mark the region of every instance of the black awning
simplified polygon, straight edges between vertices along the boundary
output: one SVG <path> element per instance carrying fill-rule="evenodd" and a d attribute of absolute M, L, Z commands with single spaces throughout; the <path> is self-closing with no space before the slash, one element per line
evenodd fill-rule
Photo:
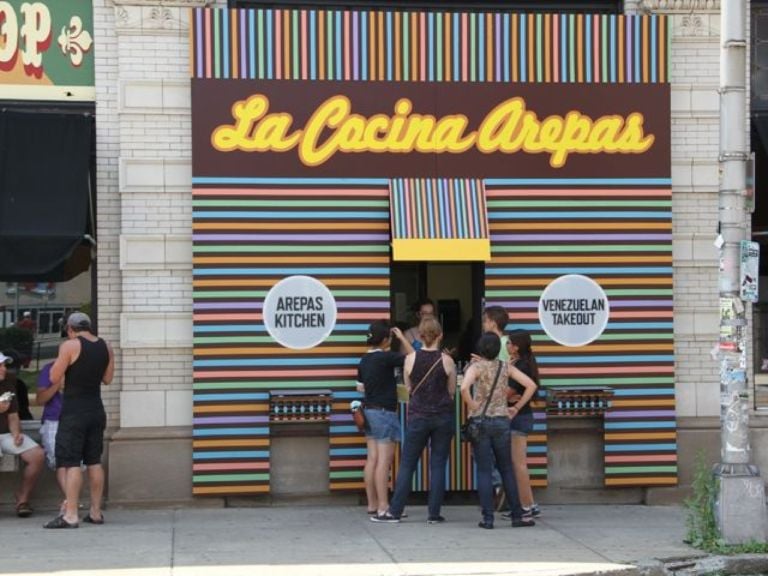
<path fill-rule="evenodd" d="M 90 196 L 93 116 L 89 114 L 60 112 L 0 110 L 0 281 L 64 281 L 88 268 L 91 250 L 84 250 L 85 235 L 91 235 Z"/>

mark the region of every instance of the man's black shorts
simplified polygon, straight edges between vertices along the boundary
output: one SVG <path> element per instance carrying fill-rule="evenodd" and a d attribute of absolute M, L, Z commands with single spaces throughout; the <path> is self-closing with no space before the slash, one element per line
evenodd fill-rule
<path fill-rule="evenodd" d="M 106 415 L 102 406 L 97 406 L 62 412 L 56 437 L 55 450 L 56 463 L 58 467 L 79 467 L 81 463 L 87 466 L 101 463 L 101 457 L 103 450 L 103 439 L 106 426 Z"/>

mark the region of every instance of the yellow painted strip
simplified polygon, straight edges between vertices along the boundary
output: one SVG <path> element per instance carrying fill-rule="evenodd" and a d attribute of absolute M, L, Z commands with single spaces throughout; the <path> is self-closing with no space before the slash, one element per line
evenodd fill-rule
<path fill-rule="evenodd" d="M 560 354 L 580 354 L 594 352 L 629 351 L 635 351 L 639 352 L 646 351 L 673 351 L 675 346 L 671 343 L 665 344 L 624 344 L 618 343 L 616 344 L 595 344 L 579 347 L 565 347 L 558 345 L 550 345 L 536 344 L 535 348 L 537 353 L 544 351 L 553 352 Z"/>
<path fill-rule="evenodd" d="M 608 441 L 629 440 L 675 440 L 677 436 L 675 432 L 650 432 L 646 433 L 606 433 L 604 438 Z"/>
<path fill-rule="evenodd" d="M 272 354 L 277 354 L 283 356 L 297 355 L 300 356 L 318 354 L 323 355 L 337 353 L 356 354 L 364 354 L 367 348 L 364 344 L 359 346 L 349 346 L 317 347 L 309 349 L 294 350 L 282 347 L 238 347 L 216 348 L 198 348 L 194 349 L 194 356 L 217 356 L 255 354 L 259 355 Z"/>
<path fill-rule="evenodd" d="M 243 494 L 268 493 L 270 488 L 268 484 L 255 486 L 251 485 L 245 486 L 230 486 L 210 487 L 197 486 L 193 488 L 193 495 L 220 494 L 234 494 L 232 495 Z"/>
<path fill-rule="evenodd" d="M 393 261 L 491 261 L 491 256 L 489 239 L 392 239 Z"/>
<path fill-rule="evenodd" d="M 193 448 L 213 448 L 236 447 L 268 447 L 270 444 L 270 438 L 262 438 L 258 439 L 246 439 L 218 440 L 193 440 Z"/>
<path fill-rule="evenodd" d="M 632 400 L 620 400 L 614 399 L 612 403 L 614 407 L 634 407 L 638 406 L 647 407 L 675 407 L 675 399 L 660 399 L 654 400 L 650 399 Z"/>
<path fill-rule="evenodd" d="M 619 230 L 626 231 L 627 229 L 636 230 L 672 230 L 672 224 L 659 222 L 639 222 L 635 223 L 615 222 L 611 223 L 597 222 L 567 222 L 567 230 Z M 553 226 L 551 223 L 508 222 L 497 222 L 490 225 L 491 232 L 505 230 L 543 230 L 548 232 L 552 232 Z"/>
<path fill-rule="evenodd" d="M 634 288 L 642 287 L 644 285 L 655 285 L 672 286 L 673 282 L 671 278 L 652 278 L 648 277 L 636 278 L 608 278 L 592 277 L 599 285 L 628 285 Z M 551 282 L 551 278 L 534 278 L 530 279 L 526 278 L 490 278 L 485 281 L 487 286 L 535 286 L 544 287 Z"/>
<path fill-rule="evenodd" d="M 639 263 L 672 264 L 672 256 L 631 256 L 627 255 L 621 256 L 538 256 L 497 256 L 492 259 L 493 263 L 522 264 L 571 264 L 594 263 L 620 263 L 624 264 Z"/>
<path fill-rule="evenodd" d="M 286 256 L 264 257 L 197 257 L 193 258 L 193 263 L 198 264 L 308 264 L 314 263 L 347 264 L 371 264 L 375 263 L 384 264 L 390 263 L 389 256 L 349 256 L 327 255 L 329 256 L 306 256 L 290 257 Z"/>
<path fill-rule="evenodd" d="M 269 412 L 269 403 L 266 402 L 262 404 L 233 404 L 200 406 L 196 406 L 192 409 L 195 414 L 236 412 Z"/>
<path fill-rule="evenodd" d="M 677 485 L 678 481 L 675 477 L 634 477 L 630 478 L 605 478 L 605 486 L 634 486 L 665 485 Z"/>

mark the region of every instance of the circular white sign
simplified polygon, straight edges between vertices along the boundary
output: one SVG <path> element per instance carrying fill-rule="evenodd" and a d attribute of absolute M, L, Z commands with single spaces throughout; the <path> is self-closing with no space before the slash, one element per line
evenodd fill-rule
<path fill-rule="evenodd" d="M 306 349 L 314 347 L 324 341 L 332 331 L 335 326 L 337 314 L 336 302 L 332 294 L 324 284 L 313 277 L 298 275 L 284 278 L 270 289 L 264 301 L 263 310 L 264 323 L 268 332 L 279 344 L 292 349 Z"/>
<path fill-rule="evenodd" d="M 601 286 L 591 278 L 581 275 L 566 275 L 555 279 L 546 287 L 539 300 L 538 309 L 539 319 L 543 329 L 550 338 L 561 345 L 572 347 L 584 346 L 597 339 L 604 332 L 610 313 L 610 308 L 608 298 Z"/>

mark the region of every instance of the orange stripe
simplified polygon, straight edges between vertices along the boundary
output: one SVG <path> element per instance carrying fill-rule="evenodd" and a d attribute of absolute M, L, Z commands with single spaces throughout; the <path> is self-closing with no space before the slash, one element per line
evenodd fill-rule
<path fill-rule="evenodd" d="M 314 190 L 308 189 L 288 189 L 258 188 L 246 189 L 224 188 L 193 188 L 193 196 L 201 197 L 212 196 L 251 196 L 255 197 L 268 196 L 281 196 L 320 197 L 324 198 L 339 197 L 366 197 L 389 198 L 389 192 L 387 188 L 375 189 L 338 189 L 326 188 Z"/>
<path fill-rule="evenodd" d="M 194 320 L 202 321 L 223 320 L 255 320 L 259 321 L 263 320 L 263 315 L 259 313 L 249 314 L 216 314 L 198 313 L 193 315 Z M 368 318 L 375 319 L 385 319 L 389 318 L 389 312 L 381 312 L 353 313 L 348 312 L 344 313 L 338 313 L 337 316 L 340 319 L 364 319 Z"/>
<path fill-rule="evenodd" d="M 232 72 L 232 78 L 238 78 L 238 44 L 237 46 L 238 38 L 238 26 L 237 9 L 230 9 L 231 28 L 230 30 L 231 50 Z"/>
<path fill-rule="evenodd" d="M 497 263 L 524 264 L 532 263 L 533 264 L 557 263 L 570 264 L 593 263 L 619 263 L 628 265 L 631 263 L 645 263 L 668 264 L 672 264 L 672 256 L 631 256 L 628 255 L 624 256 L 517 256 L 503 256 L 493 257 L 492 262 Z M 250 260 L 231 259 L 237 262 L 250 262 Z M 217 258 L 216 262 L 222 261 Z M 197 263 L 197 258 L 193 260 Z M 326 258 L 321 261 L 327 261 Z"/>
<path fill-rule="evenodd" d="M 666 15 L 658 15 L 659 21 L 658 25 L 659 29 L 659 44 L 658 48 L 659 60 L 659 82 L 667 82 L 666 73 L 666 68 L 667 60 L 666 53 L 667 45 L 666 41 L 667 23 L 667 19 Z"/>
<path fill-rule="evenodd" d="M 606 486 L 639 486 L 662 485 L 678 485 L 677 477 L 635 477 L 633 478 L 606 478 L 604 482 Z"/>
<path fill-rule="evenodd" d="M 567 225 L 569 230 L 627 230 L 630 225 L 632 230 L 671 230 L 672 226 L 671 222 L 667 223 L 651 222 L 632 223 L 631 225 L 621 222 L 606 223 L 604 222 L 569 222 Z M 495 223 L 491 222 L 490 227 L 491 231 L 498 230 L 544 230 L 548 232 L 552 231 L 552 223 L 527 223 L 519 222 Z"/>
<path fill-rule="evenodd" d="M 283 222 L 261 223 L 263 222 L 251 223 L 235 223 L 227 222 L 213 223 L 209 222 L 203 223 L 193 223 L 194 230 L 269 230 L 304 230 L 308 231 L 319 230 L 363 230 L 367 231 L 378 230 L 389 230 L 390 224 L 388 221 L 379 223 L 371 222 L 350 223 L 348 222 L 330 222 L 309 224 L 305 223 Z"/>
<path fill-rule="evenodd" d="M 486 13 L 486 55 L 487 53 L 486 62 L 486 81 L 491 81 L 494 77 L 494 49 L 493 40 L 495 36 L 493 17 L 492 13 Z"/>
<path fill-rule="evenodd" d="M 512 82 L 519 82 L 519 69 L 518 56 L 519 46 L 518 48 L 519 40 L 519 33 L 518 29 L 519 25 L 518 18 L 518 14 L 513 14 L 511 21 L 511 36 L 512 52 L 511 56 L 512 62 L 512 71 L 511 78 Z"/>
<path fill-rule="evenodd" d="M 612 402 L 614 407 L 675 407 L 675 399 L 646 399 L 648 398 L 640 400 L 622 400 L 614 399 Z"/>
<path fill-rule="evenodd" d="M 548 486 L 548 483 L 546 479 L 537 478 L 537 479 L 532 478 L 530 481 L 531 486 L 537 488 L 544 488 Z"/>
<path fill-rule="evenodd" d="M 640 278 L 636 277 L 628 278 L 603 278 L 593 277 L 595 281 L 602 285 L 629 285 L 635 287 L 646 285 L 659 285 L 672 286 L 673 282 L 672 278 Z M 550 278 L 521 279 L 511 278 L 503 278 L 499 279 L 486 279 L 486 286 L 546 286 L 551 282 Z M 268 285 L 272 285 L 274 282 L 270 281 Z"/>
<path fill-rule="evenodd" d="M 569 367 L 565 368 L 541 367 L 540 370 L 541 374 L 545 376 L 552 375 L 601 374 L 620 374 L 653 373 L 674 373 L 674 366 L 651 366 L 629 365 L 627 366 L 595 367 Z"/>
<path fill-rule="evenodd" d="M 494 189 L 485 190 L 487 198 L 504 198 L 515 199 L 521 197 L 613 197 L 621 196 L 622 197 L 671 197 L 672 193 L 671 189 L 667 188 L 663 189 L 626 190 L 584 189 L 526 189 L 516 190 Z"/>
<path fill-rule="evenodd" d="M 341 445 L 343 444 L 348 445 L 360 445 L 366 443 L 360 435 L 353 436 L 335 436 L 330 439 L 330 445 Z"/>
<path fill-rule="evenodd" d="M 577 32 L 577 78 L 580 83 L 584 81 L 584 49 L 583 45 L 584 19 L 584 14 L 578 14 L 576 26 Z"/>
<path fill-rule="evenodd" d="M 200 256 L 192 258 L 195 264 L 303 264 L 318 263 L 341 264 L 350 264 L 354 263 L 363 264 L 373 263 L 388 264 L 390 261 L 389 257 L 358 257 L 336 256 L 332 258 L 326 257 L 284 257 L 280 256 L 274 257 L 205 257 Z"/>
<path fill-rule="evenodd" d="M 551 51 L 551 38 L 552 14 L 544 14 L 544 52 L 545 74 L 544 81 L 548 83 L 552 81 L 551 76 L 551 67 L 552 63 L 551 60 L 552 56 Z"/>
<path fill-rule="evenodd" d="M 649 432 L 645 433 L 605 433 L 605 441 L 634 440 L 674 440 L 677 436 L 675 432 Z"/>
<path fill-rule="evenodd" d="M 618 20 L 618 82 L 621 83 L 625 82 L 624 75 L 625 45 L 624 45 L 625 15 L 619 15 Z"/>
<path fill-rule="evenodd" d="M 379 80 L 385 80 L 385 59 L 384 28 L 384 12 L 379 11 L 378 13 L 378 37 L 379 71 Z"/>
<path fill-rule="evenodd" d="M 400 22 L 401 18 L 401 12 L 395 10 L 394 15 L 394 34 L 395 48 L 394 53 L 395 67 L 395 81 L 401 81 L 401 26 Z"/>
<path fill-rule="evenodd" d="M 283 57 L 284 67 L 284 79 L 290 79 L 291 71 L 291 56 L 290 43 L 292 36 L 290 27 L 292 12 L 289 10 L 283 10 L 283 49 L 284 53 Z"/>
<path fill-rule="evenodd" d="M 443 25 L 444 35 L 444 81 L 452 81 L 452 57 L 453 53 L 451 41 L 452 31 L 450 13 L 446 12 L 444 15 L 444 23 Z"/>
<path fill-rule="evenodd" d="M 560 354 L 580 354 L 592 352 L 628 351 L 674 351 L 674 343 L 664 344 L 620 344 L 593 344 L 588 346 L 576 347 L 564 347 L 560 345 L 548 345 L 537 344 L 535 348 L 537 353 L 542 352 L 556 352 Z"/>
<path fill-rule="evenodd" d="M 238 412 L 269 412 L 269 402 L 265 402 L 262 404 L 228 404 L 224 405 L 220 404 L 216 405 L 195 405 L 192 412 L 201 414 L 205 413 Z"/>
<path fill-rule="evenodd" d="M 641 20 L 642 32 L 642 74 L 643 82 L 647 83 L 649 80 L 649 61 L 648 63 L 649 55 L 649 32 L 648 27 L 649 21 L 647 16 Z"/>
<path fill-rule="evenodd" d="M 325 62 L 326 58 L 325 49 L 326 44 L 325 41 L 325 17 L 323 12 L 318 12 L 318 50 L 317 54 L 318 64 L 318 78 L 321 80 L 326 79 L 325 68 Z"/>
<path fill-rule="evenodd" d="M 346 468 L 359 466 L 363 466 L 365 463 L 365 459 L 361 459 L 359 460 L 332 460 L 328 463 L 330 468 Z"/>
<path fill-rule="evenodd" d="M 411 21 L 409 31 L 412 39 L 411 52 L 411 57 L 410 81 L 418 80 L 419 76 L 418 72 L 419 60 L 419 34 L 418 17 L 416 12 L 412 12 L 410 17 Z"/>

